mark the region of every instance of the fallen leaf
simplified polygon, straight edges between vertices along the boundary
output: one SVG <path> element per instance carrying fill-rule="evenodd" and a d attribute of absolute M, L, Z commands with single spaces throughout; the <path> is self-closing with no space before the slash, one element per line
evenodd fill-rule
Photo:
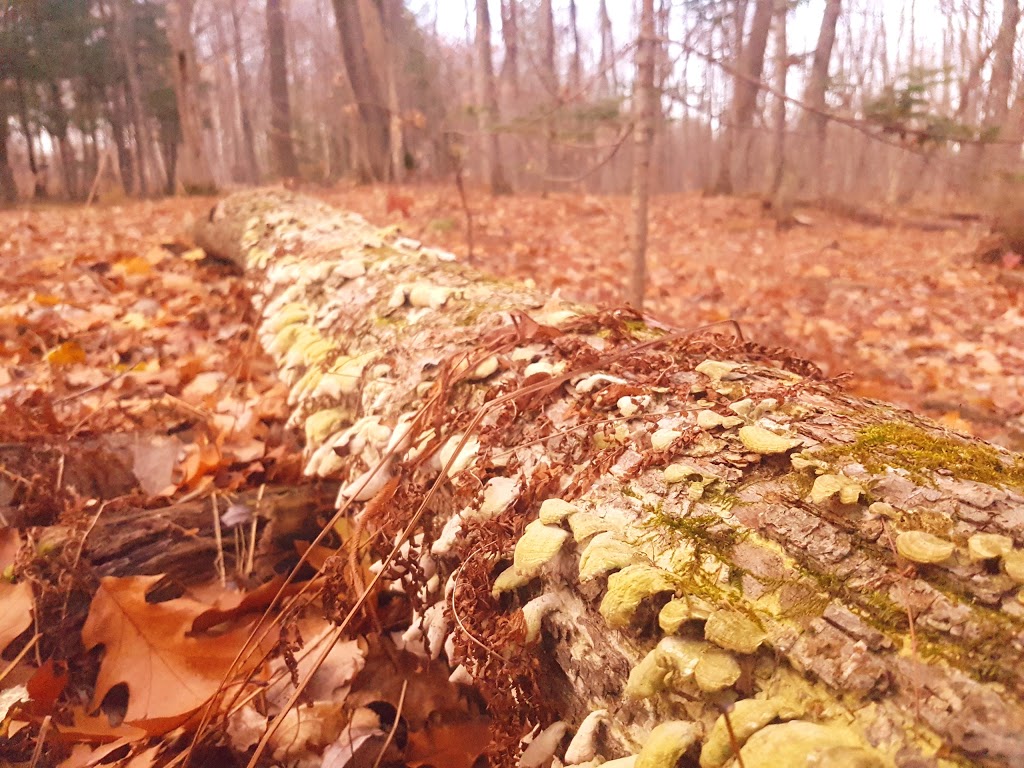
<path fill-rule="evenodd" d="M 420 768 L 420 766 L 446 766 L 446 768 L 472 768 L 476 761 L 489 745 L 491 738 L 489 724 L 486 719 L 475 719 L 432 726 L 416 732 L 410 732 L 405 758 L 408 768 Z"/>
<path fill-rule="evenodd" d="M 194 711 L 215 694 L 230 671 L 249 634 L 248 628 L 242 627 L 218 636 L 189 636 L 194 620 L 209 609 L 207 605 L 184 598 L 153 604 L 146 603 L 146 590 L 161 579 L 160 575 L 123 578 L 104 577 L 94 597 L 82 634 L 86 650 L 102 644 L 105 650 L 96 684 L 92 707 L 96 708 L 114 685 L 125 682 L 129 693 L 125 722 L 129 724 L 184 716 Z M 236 676 L 251 670 L 254 665 L 251 661 L 246 669 L 236 670 Z"/>
<path fill-rule="evenodd" d="M 26 683 L 26 687 L 30 697 L 28 708 L 32 715 L 40 717 L 52 714 L 56 703 L 67 683 L 69 677 L 66 663 L 58 662 L 51 658 L 44 662 L 32 675 Z"/>
<path fill-rule="evenodd" d="M 85 363 L 87 359 L 86 354 L 82 347 L 76 341 L 67 341 L 50 350 L 45 356 L 46 361 L 55 366 L 62 366 Z"/>
<path fill-rule="evenodd" d="M 262 612 L 276 600 L 285 582 L 285 576 L 279 576 L 247 593 L 235 593 L 224 595 L 213 607 L 206 610 L 196 617 L 191 628 L 190 633 L 204 632 L 229 620 L 234 620 L 254 612 Z M 301 591 L 304 585 L 300 583 L 290 583 L 283 590 L 280 598 L 285 599 Z"/>
<path fill-rule="evenodd" d="M 21 582 L 14 584 L 7 582 L 0 582 L 0 652 L 32 625 L 33 594 L 29 582 Z"/>
<path fill-rule="evenodd" d="M 104 744 L 123 739 L 136 742 L 149 736 L 144 729 L 125 724 L 117 726 L 111 726 L 106 716 L 92 716 L 80 708 L 72 711 L 72 724 L 59 724 L 55 727 L 62 741 L 69 742 L 79 742 Z"/>

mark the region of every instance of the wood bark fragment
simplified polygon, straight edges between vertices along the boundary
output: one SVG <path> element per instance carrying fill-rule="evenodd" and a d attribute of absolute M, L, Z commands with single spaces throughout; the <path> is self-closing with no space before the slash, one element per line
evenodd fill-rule
<path fill-rule="evenodd" d="M 261 306 L 260 338 L 291 388 L 293 422 L 306 430 L 307 472 L 338 478 L 368 531 L 391 543 L 424 502 L 430 511 L 412 533 L 404 559 L 438 575 L 393 572 L 424 599 L 423 645 L 448 657 L 475 677 L 497 716 L 518 727 L 540 717 L 561 718 L 574 730 L 596 709 L 609 712 L 593 743 L 573 745 L 572 754 L 587 760 L 665 748 L 665 734 L 687 734 L 694 744 L 675 744 L 687 765 L 730 765 L 731 747 L 720 715 L 733 706 L 745 766 L 764 765 L 774 743 L 798 750 L 790 765 L 1015 765 L 1024 759 L 1024 608 L 1014 559 L 971 560 L 967 542 L 977 533 L 1002 534 L 1024 545 L 1024 460 L 883 403 L 850 397 L 804 360 L 731 337 L 660 329 L 627 310 L 594 310 L 478 274 L 448 256 L 313 200 L 281 191 L 254 191 L 227 197 L 196 229 L 199 244 L 246 267 Z M 910 530 L 927 532 L 954 544 L 954 555 L 942 563 L 914 563 L 897 554 L 896 539 Z M 524 641 L 529 627 L 540 628 L 535 644 Z"/>

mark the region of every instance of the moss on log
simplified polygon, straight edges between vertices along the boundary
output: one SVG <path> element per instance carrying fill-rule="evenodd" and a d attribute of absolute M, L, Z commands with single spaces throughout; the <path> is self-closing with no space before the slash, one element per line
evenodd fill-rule
<path fill-rule="evenodd" d="M 315 201 L 282 191 L 255 191 L 224 199 L 195 230 L 200 246 L 238 262 L 252 281 L 263 318 L 258 335 L 291 388 L 292 422 L 306 434 L 307 473 L 341 480 L 340 496 L 385 557 L 394 541 L 407 541 L 387 574 L 419 597 L 422 646 L 475 679 L 510 736 L 529 724 L 562 718 L 573 732 L 594 712 L 566 756 L 579 765 L 643 752 L 637 764 L 727 766 L 737 745 L 745 767 L 776 765 L 1012 765 L 1024 762 L 1024 460 L 883 403 L 849 397 L 806 362 L 723 333 L 677 331 L 648 323 L 628 309 L 598 311 L 479 274 L 449 256 Z"/>

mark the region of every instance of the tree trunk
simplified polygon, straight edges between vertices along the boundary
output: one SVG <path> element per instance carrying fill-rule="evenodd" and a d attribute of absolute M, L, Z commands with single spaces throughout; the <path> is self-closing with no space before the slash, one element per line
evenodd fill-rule
<path fill-rule="evenodd" d="M 570 98 L 581 99 L 584 95 L 580 93 L 582 86 L 582 73 L 581 46 L 577 20 L 577 8 L 575 0 L 569 0 L 569 30 L 573 45 L 570 62 L 568 80 L 568 87 Z"/>
<path fill-rule="evenodd" d="M 169 186 L 175 186 L 179 181 L 186 194 L 209 194 L 216 187 L 204 145 L 202 123 L 200 111 L 199 76 L 191 27 L 195 0 L 170 0 L 167 4 L 167 29 L 171 52 L 172 78 L 180 124 L 180 134 L 175 163 L 176 175 L 168 180 Z M 137 135 L 137 140 L 141 142 L 143 137 Z"/>
<path fill-rule="evenodd" d="M 45 161 L 41 163 L 37 161 L 35 149 L 35 134 L 29 115 L 28 102 L 25 81 L 19 75 L 15 79 L 15 87 L 18 103 L 18 119 L 25 139 L 28 163 L 33 176 L 33 199 L 44 199 L 48 196 L 47 181 L 47 170 Z"/>
<path fill-rule="evenodd" d="M 599 65 L 604 94 L 617 94 L 619 85 L 615 66 L 616 56 L 610 18 L 606 0 L 600 0 L 599 9 L 600 50 Z"/>
<path fill-rule="evenodd" d="M 1009 141 L 1014 129 L 1009 120 L 1009 98 L 1013 82 L 1014 68 L 1014 51 L 1021 14 L 1020 0 L 1004 0 L 1000 26 L 993 48 L 992 69 L 982 125 L 983 133 L 987 138 L 1003 141 Z M 999 160 L 998 165 L 1004 165 L 1019 157 L 1019 147 L 1003 143 L 996 151 L 988 151 L 981 142 L 977 146 L 975 168 L 981 179 L 992 169 L 990 160 Z"/>
<path fill-rule="evenodd" d="M 476 26 L 475 41 L 479 71 L 476 78 L 478 109 L 478 125 L 484 150 L 487 178 L 492 194 L 498 195 L 511 193 L 511 189 L 505 177 L 500 151 L 499 139 L 495 126 L 498 119 L 498 106 L 491 50 L 491 27 L 487 0 L 476 0 Z"/>
<path fill-rule="evenodd" d="M 391 180 L 398 183 L 404 183 L 406 174 L 406 150 L 403 132 L 402 107 L 399 94 L 398 72 L 402 53 L 397 40 L 401 28 L 403 8 L 400 0 L 382 0 L 378 6 L 381 30 L 385 43 L 385 60 L 389 121 L 389 142 L 391 157 Z"/>
<path fill-rule="evenodd" d="M 819 196 L 822 192 L 825 171 L 824 150 L 828 120 L 825 111 L 825 97 L 829 75 L 829 64 L 835 40 L 837 23 L 841 10 L 841 0 L 827 0 L 820 28 L 812 65 L 803 94 L 802 101 L 809 108 L 802 114 L 800 123 L 807 149 L 803 159 L 802 175 L 805 181 L 800 186 L 805 189 L 811 185 L 812 196 Z"/>
<path fill-rule="evenodd" d="M 8 152 L 9 126 L 8 117 L 9 108 L 7 102 L 9 95 L 8 90 L 0 84 L 0 201 L 9 204 L 15 203 L 18 198 L 18 190 L 10 163 Z"/>
<path fill-rule="evenodd" d="M 52 81 L 48 84 L 49 96 L 49 103 L 46 109 L 49 133 L 56 141 L 61 168 L 63 185 L 68 199 L 75 199 L 79 196 L 78 171 L 78 162 L 77 155 L 71 142 L 69 132 L 70 119 L 63 102 L 63 96 L 59 82 Z"/>
<path fill-rule="evenodd" d="M 519 57 L 518 0 L 501 0 L 502 39 L 504 48 L 504 57 L 501 69 L 500 78 L 501 82 L 506 85 L 513 103 L 517 103 L 520 91 L 519 74 Z"/>
<path fill-rule="evenodd" d="M 354 96 L 359 117 L 357 142 L 360 150 L 361 162 L 358 172 L 363 181 L 383 181 L 388 177 L 389 149 L 389 118 L 384 90 L 381 84 L 381 73 L 375 71 L 372 59 L 366 45 L 366 38 L 358 0 L 332 0 L 336 18 L 344 64 Z"/>
<path fill-rule="evenodd" d="M 270 76 L 271 124 L 270 141 L 278 175 L 285 178 L 297 178 L 299 174 L 298 162 L 295 154 L 291 131 L 291 114 L 288 89 L 286 34 L 284 14 L 281 0 L 267 0 L 266 7 L 268 61 Z"/>
<path fill-rule="evenodd" d="M 552 0 L 541 0 L 540 5 L 541 45 L 541 55 L 542 59 L 540 77 L 549 102 L 543 106 L 544 118 L 544 175 L 542 183 L 544 191 L 548 190 L 551 178 L 556 172 L 555 146 L 556 128 L 556 113 L 561 104 L 560 86 L 556 60 L 557 41 L 556 40 Z"/>
<path fill-rule="evenodd" d="M 196 236 L 203 247 L 248 267 L 263 314 L 258 336 L 292 389 L 293 423 L 306 425 L 307 474 L 341 478 L 345 515 L 357 514 L 361 542 L 386 542 L 370 558 L 386 558 L 376 590 L 399 578 L 406 594 L 434 595 L 428 616 L 430 647 L 474 677 L 498 726 L 496 749 L 514 749 L 524 728 L 560 717 L 574 730 L 593 710 L 606 710 L 592 740 L 574 739 L 572 763 L 636 752 L 647 742 L 645 765 L 675 765 L 684 752 L 704 766 L 724 766 L 735 743 L 747 768 L 772 765 L 934 766 L 951 763 L 1006 767 L 1024 760 L 1024 606 L 1018 598 L 1024 577 L 1024 458 L 956 434 L 890 405 L 847 396 L 807 361 L 730 336 L 652 327 L 628 310 L 595 311 L 482 275 L 324 204 L 278 190 L 235 194 L 202 219 Z M 391 544 L 404 553 L 391 568 Z M 341 573 L 333 592 L 348 594 Z"/>
<path fill-rule="evenodd" d="M 736 172 L 741 169 L 747 172 L 751 128 L 761 84 L 766 45 L 774 9 L 774 0 L 757 0 L 754 11 L 750 35 L 744 43 L 737 63 L 732 101 L 729 117 L 730 122 L 725 127 L 725 141 L 715 189 L 716 194 L 730 194 L 734 191 Z"/>
<path fill-rule="evenodd" d="M 786 146 L 786 100 L 777 94 L 774 98 L 772 113 L 772 137 L 771 160 L 767 189 L 767 198 L 770 202 L 777 225 L 784 227 L 789 225 L 792 214 L 793 194 L 789 184 L 784 184 L 787 169 Z M 775 71 L 775 91 L 779 94 L 785 94 L 786 90 L 789 61 L 787 33 L 788 0 L 776 0 Z"/>
<path fill-rule="evenodd" d="M 149 156 L 151 144 L 144 104 L 144 97 L 140 81 L 138 59 L 135 53 L 134 5 L 123 0 L 113 0 L 110 5 L 113 23 L 115 47 L 125 73 L 125 86 L 132 125 L 135 135 L 135 162 L 131 170 L 136 174 L 129 183 L 140 196 L 148 196 L 150 188 L 150 169 L 152 165 Z"/>
<path fill-rule="evenodd" d="M 656 105 L 654 48 L 656 44 L 653 0 L 644 0 L 641 7 L 640 30 L 636 55 L 636 77 L 634 82 L 633 105 L 634 121 L 633 164 L 631 194 L 631 217 L 630 240 L 632 271 L 629 293 L 629 301 L 636 310 L 642 310 L 646 285 L 646 254 L 648 230 L 648 203 L 650 191 L 650 172 Z"/>
<path fill-rule="evenodd" d="M 232 45 L 233 61 L 238 89 L 239 108 L 243 139 L 244 151 L 247 164 L 247 176 L 249 180 L 258 182 L 260 178 L 260 169 L 257 157 L 255 135 L 252 124 L 250 100 L 251 96 L 251 90 L 247 71 L 244 64 L 241 34 L 241 26 L 238 8 L 238 0 L 230 0 L 230 10 L 232 22 Z"/>

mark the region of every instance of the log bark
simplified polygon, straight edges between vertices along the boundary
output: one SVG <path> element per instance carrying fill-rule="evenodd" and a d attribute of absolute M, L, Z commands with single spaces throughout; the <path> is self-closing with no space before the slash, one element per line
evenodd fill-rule
<path fill-rule="evenodd" d="M 421 606 L 427 646 L 436 655 L 447 635 L 449 662 L 468 671 L 489 701 L 501 735 L 512 739 L 525 726 L 562 718 L 573 732 L 595 710 L 607 711 L 594 739 L 574 738 L 568 758 L 579 764 L 645 751 L 639 764 L 725 765 L 731 753 L 725 711 L 746 767 L 772 765 L 1013 765 L 1024 759 L 1024 627 L 1019 553 L 1024 542 L 1024 460 L 883 403 L 850 397 L 804 360 L 729 335 L 664 329 L 627 310 L 594 310 L 479 274 L 443 254 L 312 200 L 281 191 L 254 191 L 226 198 L 196 227 L 199 244 L 244 266 L 261 303 L 260 338 L 292 389 L 293 421 L 307 431 L 307 473 L 338 478 L 362 529 L 388 544 L 405 541 L 403 563 L 429 563 L 426 573 L 410 568 L 389 570 L 439 607 Z M 669 762 L 651 762 L 658 747 L 668 748 Z"/>

